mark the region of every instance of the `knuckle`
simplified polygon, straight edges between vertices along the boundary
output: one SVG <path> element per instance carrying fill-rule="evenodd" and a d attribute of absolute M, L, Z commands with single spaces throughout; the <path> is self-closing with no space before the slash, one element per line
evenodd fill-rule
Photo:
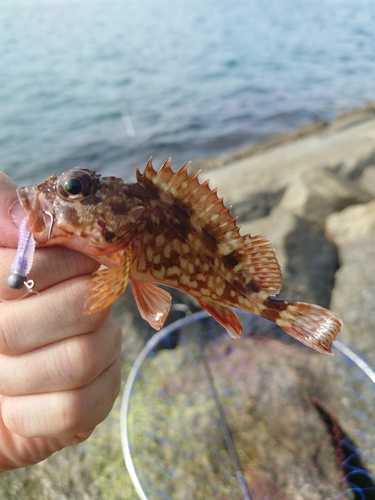
<path fill-rule="evenodd" d="M 89 384 L 98 375 L 99 357 L 100 354 L 95 344 L 94 340 L 90 334 L 83 334 L 70 339 L 64 343 L 64 347 L 61 354 L 60 364 L 61 368 L 60 373 L 65 382 L 67 388 L 74 388 Z"/>
<path fill-rule="evenodd" d="M 120 323 L 116 320 L 111 317 L 106 325 L 105 331 L 103 334 L 105 338 L 109 344 L 110 349 L 109 364 L 113 362 L 121 351 L 122 343 L 122 329 Z"/>
<path fill-rule="evenodd" d="M 17 327 L 17 316 L 10 314 L 9 306 L 5 311 L 3 307 L 0 311 L 0 353 L 6 355 L 10 355 L 19 353 L 18 350 L 16 340 L 20 334 L 19 330 Z"/>
<path fill-rule="evenodd" d="M 77 389 L 66 393 L 62 401 L 60 426 L 58 434 L 62 436 L 70 436 L 78 433 L 86 427 L 86 420 L 87 418 L 85 401 L 81 390 Z"/>
<path fill-rule="evenodd" d="M 17 411 L 14 411 L 15 407 L 15 401 L 13 398 L 9 398 L 3 395 L 1 402 L 1 408 L 2 418 L 7 428 L 21 435 L 21 426 L 19 421 L 22 416 L 22 414 Z"/>
<path fill-rule="evenodd" d="M 0 394 L 3 396 L 11 396 L 16 394 L 18 387 L 18 383 L 14 381 L 15 370 L 12 362 L 12 358 L 0 354 Z M 18 379 L 18 372 L 16 372 L 16 376 Z"/>
<path fill-rule="evenodd" d="M 7 428 L 17 434 L 24 437 L 33 437 L 35 426 L 39 424 L 39 423 L 37 418 L 33 418 L 29 409 L 27 399 L 21 396 L 19 397 L 3 397 L 1 401 L 2 418 Z"/>
<path fill-rule="evenodd" d="M 121 355 L 119 355 L 114 362 L 112 366 L 113 372 L 113 382 L 112 387 L 113 403 L 119 394 L 121 387 Z"/>

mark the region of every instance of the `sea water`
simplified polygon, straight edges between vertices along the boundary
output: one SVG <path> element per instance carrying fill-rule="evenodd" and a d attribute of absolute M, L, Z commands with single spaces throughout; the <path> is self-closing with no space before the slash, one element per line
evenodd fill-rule
<path fill-rule="evenodd" d="M 176 168 L 188 160 L 229 152 L 237 148 L 316 119 L 331 119 L 340 111 L 375 100 L 375 2 L 370 0 L 143 0 L 2 0 L 0 6 L 0 168 L 20 183 L 29 183 L 74 166 L 84 166 L 133 180 L 135 167 L 144 165 L 150 155 L 154 155 L 156 167 L 170 155 Z"/>

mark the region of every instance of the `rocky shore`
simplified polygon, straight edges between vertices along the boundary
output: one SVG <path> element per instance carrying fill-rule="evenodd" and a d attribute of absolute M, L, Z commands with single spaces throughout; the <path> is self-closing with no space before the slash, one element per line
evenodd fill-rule
<path fill-rule="evenodd" d="M 237 152 L 232 155 L 193 163 L 192 170 L 202 168 L 200 180 L 209 179 L 211 188 L 219 186 L 219 195 L 224 197 L 227 205 L 231 204 L 244 233 L 270 235 L 285 277 L 281 296 L 296 300 L 310 301 L 332 309 L 342 317 L 345 324 L 339 339 L 369 361 L 369 365 L 375 366 L 375 104 L 339 116 L 332 124 L 319 122 Z M 59 453 L 37 466 L 3 475 L 0 479 L 0 497 L 24 499 L 122 498 L 131 500 L 137 498 L 124 467 L 120 445 L 118 403 L 112 413 L 87 442 Z M 301 417 L 293 420 L 292 431 L 288 436 L 289 411 L 283 420 L 277 408 L 285 393 L 278 385 L 259 406 L 252 401 L 251 413 L 245 414 L 247 410 L 240 400 L 234 401 L 238 413 L 232 418 L 234 432 L 238 414 L 243 407 L 245 433 L 250 435 L 249 449 L 254 446 L 254 438 L 247 431 L 247 418 L 258 429 L 263 429 L 265 420 L 274 430 L 277 421 L 278 436 L 283 435 L 283 444 L 271 458 L 285 464 L 282 448 L 288 452 L 288 460 L 303 448 L 306 461 L 306 475 L 296 470 L 280 472 L 281 484 L 288 484 L 288 496 L 279 498 L 318 499 L 329 498 L 319 491 L 302 494 L 311 471 L 308 464 L 335 460 L 332 448 L 325 443 L 327 454 L 315 447 L 309 448 L 309 441 L 303 422 L 309 419 L 315 427 L 316 413 L 304 397 L 295 396 Z M 124 326 L 123 356 L 125 378 L 132 363 L 147 339 L 153 332 L 140 317 L 129 289 L 115 306 L 114 312 Z M 301 360 L 297 369 L 291 360 L 295 358 L 282 348 L 272 351 L 272 367 L 279 365 L 277 374 L 273 373 L 274 381 L 281 380 L 289 392 L 300 380 Z M 259 366 L 253 365 L 250 370 L 254 377 L 258 368 L 269 373 L 268 357 L 259 352 Z M 259 436 L 259 450 L 273 450 L 271 439 L 278 439 L 276 435 Z M 317 386 L 313 369 L 308 382 Z M 264 412 L 265 418 L 255 419 L 257 410 Z M 256 457 L 249 467 L 260 466 Z M 161 375 L 155 378 L 160 387 L 163 382 Z M 269 412 L 270 404 L 274 410 L 271 423 Z M 187 300 L 176 293 L 176 301 Z M 260 387 L 259 398 L 266 392 Z M 243 376 L 239 370 L 238 381 Z M 264 463 L 270 459 L 265 454 Z"/>

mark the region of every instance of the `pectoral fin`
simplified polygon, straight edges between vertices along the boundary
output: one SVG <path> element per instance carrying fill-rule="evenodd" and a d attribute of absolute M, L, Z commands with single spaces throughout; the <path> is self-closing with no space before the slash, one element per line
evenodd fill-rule
<path fill-rule="evenodd" d="M 229 335 L 233 338 L 237 338 L 241 335 L 242 331 L 242 327 L 238 317 L 230 307 L 223 305 L 215 303 L 216 304 L 210 304 L 203 302 L 198 301 L 203 310 L 205 311 L 223 326 L 227 331 Z"/>
<path fill-rule="evenodd" d="M 90 289 L 87 294 L 85 306 L 85 314 L 89 314 L 97 312 L 111 305 L 125 290 L 128 282 L 131 263 L 131 247 L 125 249 L 121 258 L 119 267 L 113 267 L 100 269 L 94 273 L 92 279 L 89 281 Z"/>
<path fill-rule="evenodd" d="M 171 295 L 164 290 L 156 286 L 156 284 L 131 279 L 131 284 L 133 292 L 138 308 L 143 319 L 145 319 L 151 326 L 157 330 L 161 329 L 169 313 L 171 305 Z"/>

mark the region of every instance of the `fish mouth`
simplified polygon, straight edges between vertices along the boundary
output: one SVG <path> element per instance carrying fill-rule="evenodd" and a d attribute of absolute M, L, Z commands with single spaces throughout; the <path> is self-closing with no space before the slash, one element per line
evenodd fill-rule
<path fill-rule="evenodd" d="M 34 186 L 31 187 L 18 187 L 17 192 L 18 198 L 25 211 L 27 219 L 26 229 L 33 234 L 38 233 L 38 241 L 46 240 L 50 238 L 53 226 L 54 218 L 53 206 L 43 197 L 38 189 Z"/>

